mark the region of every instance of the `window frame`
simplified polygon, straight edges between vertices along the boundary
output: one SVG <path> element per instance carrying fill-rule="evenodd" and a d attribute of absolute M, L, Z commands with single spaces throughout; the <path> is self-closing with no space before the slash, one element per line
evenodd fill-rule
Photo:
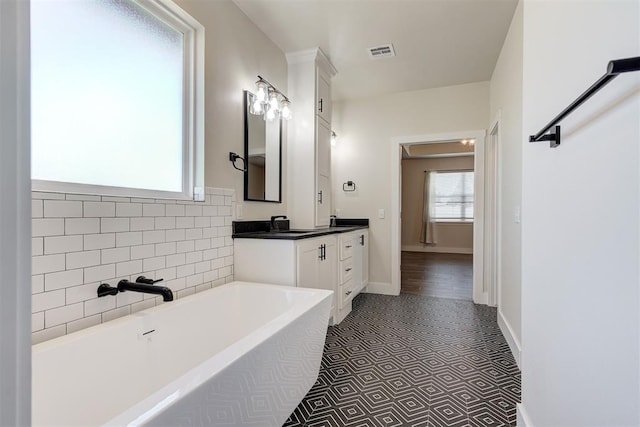
<path fill-rule="evenodd" d="M 476 202 L 475 195 L 476 191 L 475 184 L 475 171 L 471 169 L 463 169 L 459 170 L 441 170 L 443 171 L 436 170 L 436 177 L 438 174 L 461 173 L 474 173 L 473 197 L 474 211 L 474 216 L 471 218 L 435 218 L 435 182 L 434 185 L 434 201 L 433 222 L 440 223 L 463 224 L 473 223 L 475 220 L 475 206 Z"/>
<path fill-rule="evenodd" d="M 170 0 L 126 0 L 143 8 L 155 17 L 184 36 L 182 121 L 183 125 L 182 148 L 182 191 L 170 191 L 125 187 L 32 179 L 32 190 L 34 191 L 130 197 L 203 201 L 205 197 L 204 184 L 204 101 L 205 91 L 204 84 L 205 28 L 194 18 Z M 138 165 L 132 164 L 131 167 L 147 167 L 150 173 L 156 173 L 159 165 Z"/>

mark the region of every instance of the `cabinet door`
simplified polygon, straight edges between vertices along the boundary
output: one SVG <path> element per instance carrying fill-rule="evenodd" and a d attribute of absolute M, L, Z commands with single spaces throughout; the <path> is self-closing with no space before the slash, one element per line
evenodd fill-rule
<path fill-rule="evenodd" d="M 316 211 L 315 226 L 329 226 L 330 222 L 330 211 L 331 195 L 330 178 L 323 175 L 319 175 L 316 180 L 317 187 L 316 196 Z"/>
<path fill-rule="evenodd" d="M 317 103 L 316 108 L 316 114 L 327 123 L 331 123 L 331 107 L 330 76 L 319 69 L 317 71 L 316 94 L 316 99 Z"/>
<path fill-rule="evenodd" d="M 335 294 L 337 287 L 337 246 L 335 236 L 322 238 L 322 244 L 324 244 L 324 255 L 319 262 L 318 281 L 318 287 L 322 289 L 333 290 Z"/>
<path fill-rule="evenodd" d="M 316 146 L 316 173 L 321 176 L 330 177 L 331 175 L 331 130 L 323 123 L 319 121 L 317 125 Z"/>
<path fill-rule="evenodd" d="M 361 263 L 361 283 L 360 288 L 363 288 L 368 285 L 369 258 L 369 235 L 368 230 L 363 230 L 358 233 L 358 239 L 357 244 L 360 245 Z"/>
<path fill-rule="evenodd" d="M 357 293 L 368 284 L 368 230 L 361 230 L 354 233 L 354 242 L 353 262 L 354 266 L 354 282 L 355 280 L 354 288 Z"/>
<path fill-rule="evenodd" d="M 297 272 L 296 271 L 297 281 L 296 285 L 299 287 L 318 288 L 318 264 L 321 253 L 320 242 L 316 238 L 299 242 L 297 245 L 296 254 L 297 266 L 296 264 Z"/>

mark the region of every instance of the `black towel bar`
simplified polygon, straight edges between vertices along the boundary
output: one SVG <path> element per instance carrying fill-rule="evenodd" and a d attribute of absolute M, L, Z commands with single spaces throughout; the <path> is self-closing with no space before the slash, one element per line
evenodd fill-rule
<path fill-rule="evenodd" d="M 537 133 L 529 137 L 529 142 L 550 141 L 550 147 L 554 148 L 560 145 L 560 126 L 557 124 L 612 80 L 620 74 L 628 72 L 640 71 L 640 57 L 632 57 L 623 59 L 613 60 L 608 63 L 607 72 L 598 80 L 552 120 L 542 129 Z"/>

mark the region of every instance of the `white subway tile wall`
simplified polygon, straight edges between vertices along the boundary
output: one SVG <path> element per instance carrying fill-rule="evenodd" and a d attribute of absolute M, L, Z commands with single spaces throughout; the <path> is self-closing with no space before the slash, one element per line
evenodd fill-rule
<path fill-rule="evenodd" d="M 32 343 L 38 343 L 130 314 L 163 303 L 161 297 L 133 292 L 120 293 L 116 296 L 97 297 L 97 288 L 101 282 L 116 286 L 120 279 L 135 280 L 140 274 L 155 279 L 164 278 L 162 285 L 169 287 L 177 299 L 233 280 L 233 242 L 231 236 L 232 208 L 235 203 L 234 190 L 207 188 L 205 202 L 178 201 L 36 192 L 32 193 L 32 214 L 33 218 L 32 261 Z"/>

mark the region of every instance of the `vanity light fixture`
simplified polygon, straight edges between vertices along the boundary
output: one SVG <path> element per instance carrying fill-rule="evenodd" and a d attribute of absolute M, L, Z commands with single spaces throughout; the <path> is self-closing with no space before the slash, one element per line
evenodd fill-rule
<path fill-rule="evenodd" d="M 337 140 L 337 136 L 335 132 L 333 131 L 331 131 L 331 136 L 330 143 L 332 147 L 336 146 Z"/>
<path fill-rule="evenodd" d="M 292 116 L 289 99 L 274 86 L 262 77 L 258 75 L 258 80 L 256 83 L 256 93 L 250 109 L 251 114 L 258 115 L 264 115 L 265 120 L 271 121 L 275 119 L 279 116 L 286 120 L 290 120 Z"/>

